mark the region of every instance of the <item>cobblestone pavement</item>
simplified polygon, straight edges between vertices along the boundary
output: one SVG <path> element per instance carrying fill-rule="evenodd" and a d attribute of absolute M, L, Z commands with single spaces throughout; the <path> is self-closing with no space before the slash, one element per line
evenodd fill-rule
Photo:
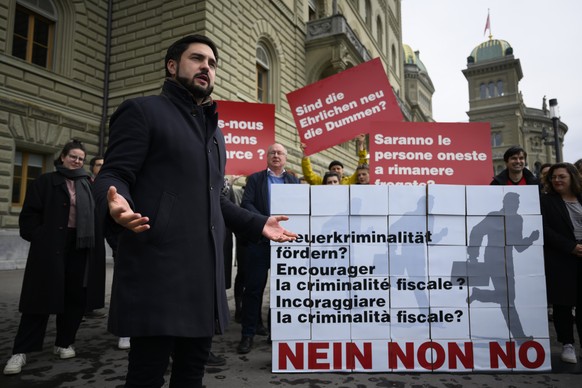
<path fill-rule="evenodd" d="M 559 359 L 560 347 L 552 337 L 552 359 L 553 371 L 549 373 L 448 374 L 444 373 L 321 373 L 299 374 L 271 374 L 271 348 L 265 337 L 255 337 L 255 346 L 249 354 L 243 356 L 236 354 L 236 347 L 240 338 L 240 326 L 233 321 L 225 335 L 215 337 L 212 351 L 226 358 L 227 364 L 222 367 L 208 367 L 204 383 L 208 387 L 274 387 L 285 386 L 323 388 L 328 387 L 354 388 L 373 387 L 526 387 L 582 387 L 582 360 L 576 365 L 563 364 Z M 12 376 L 0 375 L 0 388 L 30 387 L 35 388 L 77 387 L 92 388 L 122 387 L 127 361 L 127 351 L 117 350 L 117 338 L 106 331 L 107 318 L 85 320 L 79 331 L 76 343 L 77 357 L 69 360 L 58 360 L 51 352 L 55 334 L 54 318 L 50 318 L 44 351 L 28 354 L 28 363 L 21 374 Z M 9 357 L 20 316 L 17 309 L 23 270 L 0 271 L 0 360 L 2 368 Z M 112 267 L 108 265 L 108 290 L 111 282 Z M 229 302 L 234 306 L 232 290 L 228 290 Z M 553 337 L 553 326 L 549 325 Z"/>

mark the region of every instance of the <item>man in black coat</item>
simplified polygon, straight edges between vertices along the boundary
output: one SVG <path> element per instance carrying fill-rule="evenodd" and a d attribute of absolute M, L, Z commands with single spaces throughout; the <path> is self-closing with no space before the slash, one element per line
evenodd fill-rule
<path fill-rule="evenodd" d="M 252 213 L 238 207 L 222 195 L 226 157 L 224 138 L 217 126 L 216 104 L 211 100 L 218 60 L 217 47 L 208 37 L 191 34 L 170 45 L 165 58 L 166 77 L 161 95 L 137 98 L 125 101 L 111 117 L 109 142 L 104 165 L 94 184 L 96 203 L 108 227 L 119 230 L 109 318 L 109 331 L 118 336 L 131 337 L 126 387 L 161 387 L 171 355 L 173 362 L 170 386 L 201 387 L 205 363 L 208 356 L 213 335 L 224 331 L 229 317 L 224 280 L 223 243 L 226 223 L 230 229 L 253 240 L 265 236 L 276 241 L 287 241 L 295 237 L 278 224 L 287 217 L 268 217 Z"/>
<path fill-rule="evenodd" d="M 261 239 L 258 243 L 249 243 L 246 253 L 247 257 L 246 264 L 242 305 L 242 337 L 236 351 L 240 354 L 246 354 L 251 350 L 260 315 L 262 297 L 266 284 L 270 262 L 270 245 L 268 239 Z M 242 207 L 256 214 L 270 217 L 270 193 L 272 184 L 299 184 L 298 178 L 286 172 L 284 168 L 286 162 L 287 152 L 281 144 L 275 143 L 269 147 L 267 157 L 267 169 L 254 173 L 248 177 L 241 204 Z"/>

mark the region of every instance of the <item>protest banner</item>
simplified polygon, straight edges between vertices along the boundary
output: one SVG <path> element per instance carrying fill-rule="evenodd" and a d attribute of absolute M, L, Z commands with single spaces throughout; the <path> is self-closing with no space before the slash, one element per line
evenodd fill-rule
<path fill-rule="evenodd" d="M 286 214 L 290 217 L 285 226 L 299 235 L 295 241 L 283 243 L 271 242 L 271 337 L 273 341 L 272 371 L 277 372 L 394 372 L 549 371 L 551 367 L 543 256 L 543 238 L 538 189 L 534 186 L 473 186 L 436 184 L 425 186 L 353 185 L 321 186 L 293 185 L 273 185 L 271 195 L 271 214 Z"/>
<path fill-rule="evenodd" d="M 265 168 L 268 147 L 275 142 L 275 106 L 271 104 L 265 104 L 230 101 L 217 101 L 217 110 L 219 114 L 218 126 L 223 133 L 226 145 L 227 164 L 225 170 L 225 175 L 247 175 Z"/>
<path fill-rule="evenodd" d="M 291 108 L 301 141 L 306 145 L 305 154 L 310 155 L 352 139 L 360 134 L 368 132 L 369 124 L 372 120 L 402 121 L 403 117 L 391 87 L 380 59 L 376 58 L 307 86 L 287 94 L 287 99 Z"/>
<path fill-rule="evenodd" d="M 438 184 L 462 184 L 469 185 L 490 184 L 493 174 L 490 139 L 490 127 L 488 122 L 462 123 L 394 122 L 374 122 L 371 127 L 370 136 L 370 183 L 375 184 L 398 184 L 413 185 Z"/>

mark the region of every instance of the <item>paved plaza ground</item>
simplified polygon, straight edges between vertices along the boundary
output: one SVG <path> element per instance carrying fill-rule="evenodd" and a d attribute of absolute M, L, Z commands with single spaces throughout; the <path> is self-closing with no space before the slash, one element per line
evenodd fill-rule
<path fill-rule="evenodd" d="M 212 351 L 226 358 L 227 364 L 222 367 L 208 367 L 204 383 L 208 387 L 251 387 L 255 388 L 288 386 L 321 388 L 330 387 L 353 388 L 376 387 L 447 387 L 560 387 L 569 388 L 582 387 L 582 360 L 576 365 L 562 363 L 559 358 L 561 346 L 556 342 L 552 324 L 550 326 L 553 369 L 551 373 L 481 373 L 477 374 L 417 373 L 335 373 L 271 374 L 271 348 L 266 337 L 255 337 L 255 346 L 249 354 L 237 355 L 236 349 L 240 336 L 240 326 L 232 321 L 226 334 L 215 338 Z M 122 387 L 127 363 L 127 351 L 117 350 L 117 339 L 106 330 L 107 318 L 85 320 L 79 331 L 76 344 L 77 358 L 62 361 L 51 354 L 55 334 L 54 319 L 50 319 L 44 351 L 28 354 L 28 363 L 21 374 L 12 376 L 0 375 L 0 388 L 55 388 L 59 387 L 110 388 Z M 20 315 L 17 306 L 23 274 L 23 270 L 0 271 L 0 359 L 3 367 L 10 354 Z M 113 266 L 108 265 L 107 278 L 109 291 Z M 232 289 L 227 293 L 232 311 L 234 304 Z"/>

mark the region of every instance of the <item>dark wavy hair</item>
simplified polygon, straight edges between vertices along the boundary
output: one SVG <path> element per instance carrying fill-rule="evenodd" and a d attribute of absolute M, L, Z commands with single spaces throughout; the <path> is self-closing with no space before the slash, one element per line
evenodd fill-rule
<path fill-rule="evenodd" d="M 93 168 L 98 160 L 102 160 L 105 158 L 101 155 L 98 155 L 94 157 L 90 160 L 90 168 Z"/>
<path fill-rule="evenodd" d="M 566 169 L 571 178 L 570 189 L 574 195 L 578 196 L 578 195 L 582 194 L 582 180 L 578 171 L 573 164 L 564 162 L 565 163 L 559 163 L 553 164 L 548 172 L 545 177 L 544 185 L 548 193 L 556 193 L 553 187 L 552 182 L 552 177 L 556 169 L 561 168 Z"/>
<path fill-rule="evenodd" d="M 63 164 L 61 157 L 66 157 L 69 153 L 70 151 L 74 149 L 78 149 L 82 150 L 85 154 L 86 156 L 86 150 L 84 145 L 80 140 L 76 139 L 72 139 L 67 143 L 65 144 L 58 158 L 55 159 L 53 163 L 55 167 Z"/>
<path fill-rule="evenodd" d="M 323 180 L 322 184 L 325 185 L 327 184 L 327 180 L 329 177 L 333 177 L 333 176 L 337 177 L 339 183 L 341 183 L 341 179 L 340 175 L 334 172 L 328 172 L 323 175 Z"/>
<path fill-rule="evenodd" d="M 506 150 L 503 156 L 505 162 L 508 162 L 509 158 L 514 155 L 521 153 L 523 153 L 525 158 L 527 159 L 527 153 L 521 146 L 517 145 L 511 147 Z"/>
<path fill-rule="evenodd" d="M 164 66 L 165 70 L 166 77 L 172 77 L 167 68 L 167 65 L 170 60 L 175 60 L 173 61 L 179 62 L 182 55 L 187 48 L 193 43 L 201 43 L 206 45 L 210 47 L 215 57 L 216 62 L 218 63 L 218 51 L 217 47 L 213 41 L 209 38 L 203 35 L 194 34 L 182 38 L 173 43 L 168 49 L 165 56 Z"/>

